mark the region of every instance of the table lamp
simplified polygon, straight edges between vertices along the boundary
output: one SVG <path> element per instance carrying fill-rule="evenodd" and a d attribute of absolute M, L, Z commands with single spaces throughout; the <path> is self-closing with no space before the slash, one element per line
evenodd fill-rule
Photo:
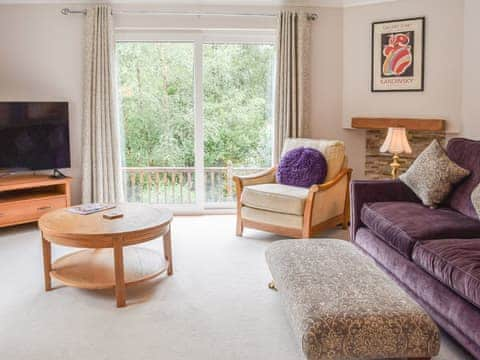
<path fill-rule="evenodd" d="M 398 177 L 398 173 L 400 166 L 399 159 L 399 154 L 406 153 L 410 154 L 412 151 L 408 141 L 405 128 L 388 128 L 388 132 L 385 140 L 383 144 L 380 149 L 380 152 L 384 153 L 387 152 L 393 154 L 393 160 L 390 166 L 392 170 L 391 173 L 393 179 L 396 179 Z"/>

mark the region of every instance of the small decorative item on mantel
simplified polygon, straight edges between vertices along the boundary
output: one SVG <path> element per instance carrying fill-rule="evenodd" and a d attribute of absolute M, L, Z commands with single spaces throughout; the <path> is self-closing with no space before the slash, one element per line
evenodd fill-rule
<path fill-rule="evenodd" d="M 406 19 L 377 22 L 372 24 L 372 59 L 371 92 L 404 91 L 424 91 L 424 60 L 425 38 L 425 18 L 422 17 Z"/>
<path fill-rule="evenodd" d="M 385 141 L 381 147 L 379 151 L 383 153 L 388 152 L 393 154 L 393 160 L 390 165 L 391 169 L 391 173 L 392 179 L 397 179 L 400 166 L 399 159 L 399 154 L 405 153 L 410 154 L 413 152 L 409 144 L 407 137 L 405 128 L 388 128 L 388 132 Z"/>

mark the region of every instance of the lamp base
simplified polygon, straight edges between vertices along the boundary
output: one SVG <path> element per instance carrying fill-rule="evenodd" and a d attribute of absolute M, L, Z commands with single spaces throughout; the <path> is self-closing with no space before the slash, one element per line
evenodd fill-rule
<path fill-rule="evenodd" d="M 399 162 L 400 158 L 398 155 L 399 154 L 394 154 L 392 158 L 392 163 L 390 163 L 392 180 L 393 179 L 397 179 L 398 177 L 399 170 L 400 166 L 401 166 Z"/>

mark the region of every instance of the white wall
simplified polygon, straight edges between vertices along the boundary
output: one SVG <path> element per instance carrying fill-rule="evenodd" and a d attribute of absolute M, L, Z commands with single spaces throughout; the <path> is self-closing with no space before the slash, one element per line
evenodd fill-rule
<path fill-rule="evenodd" d="M 348 154 L 356 179 L 363 176 L 365 153 L 365 131 L 348 129 L 351 116 L 385 116 L 441 117 L 449 120 L 449 132 L 462 131 L 462 113 L 464 117 L 464 135 L 472 137 L 480 137 L 480 131 L 476 123 L 480 103 L 477 99 L 480 85 L 476 63 L 479 56 L 479 43 L 476 39 L 476 14 L 480 13 L 478 0 L 466 0 L 465 9 L 462 0 L 403 0 L 389 3 L 346 8 L 318 8 L 319 19 L 312 23 L 312 58 L 311 81 L 312 103 L 311 111 L 312 121 L 310 128 L 312 137 L 340 139 L 346 141 Z M 72 170 L 68 173 L 75 178 L 73 186 L 74 201 L 80 200 L 80 184 L 82 97 L 83 15 L 62 16 L 59 11 L 64 4 L 51 5 L 0 5 L 0 100 L 65 100 L 70 102 Z M 370 93 L 370 39 L 371 23 L 375 21 L 426 15 L 426 66 L 425 93 Z M 211 27 L 222 29 L 240 28 L 271 29 L 275 23 L 273 18 L 250 18 L 246 19 L 218 18 L 139 16 L 117 15 L 115 24 L 121 29 L 190 27 L 196 29 Z M 269 8 L 236 7 L 240 11 L 252 11 L 273 10 Z M 232 10 L 232 7 L 210 8 L 215 11 Z M 131 5 L 116 5 L 115 9 L 131 8 Z M 465 56 L 462 42 L 465 25 Z M 209 10 L 203 6 L 195 9 Z M 462 89 L 465 94 L 462 101 Z"/>
<path fill-rule="evenodd" d="M 447 120 L 447 132 L 460 132 L 462 127 L 462 110 L 463 26 L 463 0 L 404 0 L 395 2 L 376 5 L 346 8 L 344 14 L 344 68 L 343 91 L 343 126 L 350 126 L 351 116 L 374 116 L 442 118 Z M 371 23 L 377 21 L 413 17 L 426 16 L 425 67 L 425 92 L 391 93 L 374 93 L 370 92 L 371 40 Z"/>
<path fill-rule="evenodd" d="M 80 15 L 63 16 L 60 11 L 63 7 L 84 8 L 85 5 L 60 4 L 50 5 L 0 5 L 0 101 L 68 101 L 70 108 L 71 169 L 64 172 L 73 177 L 72 192 L 73 202 L 78 203 L 81 198 L 81 133 L 83 81 L 83 50 L 84 16 Z M 118 15 L 115 19 L 116 26 L 124 30 L 144 28 L 149 29 L 188 27 L 194 29 L 209 27 L 220 29 L 235 29 L 244 27 L 259 29 L 273 29 L 275 25 L 275 18 L 246 18 L 236 19 L 228 17 L 214 19 L 205 17 L 144 16 Z M 131 8 L 131 5 L 118 5 L 114 9 L 122 10 Z M 265 9 L 251 9 L 239 8 L 239 11 L 262 11 Z M 144 5 L 141 9 L 156 8 L 151 5 Z M 215 10 L 220 11 L 229 9 L 216 7 Z"/>
<path fill-rule="evenodd" d="M 6 101 L 21 100 L 42 101 L 55 100 L 70 101 L 70 128 L 72 167 L 67 173 L 74 177 L 73 190 L 73 200 L 77 203 L 80 199 L 81 154 L 82 91 L 83 71 L 83 15 L 64 16 L 59 13 L 66 4 L 46 5 L 30 5 L 0 5 L 0 100 Z M 329 129 L 331 137 L 337 137 L 344 131 L 335 124 L 341 113 L 341 54 L 342 10 L 329 8 L 319 10 L 319 19 L 313 23 L 312 46 L 313 55 L 312 64 L 319 64 L 312 69 L 312 87 L 314 103 L 312 114 L 315 119 L 328 119 L 328 126 L 317 120 L 312 126 L 313 132 L 318 132 L 318 127 Z M 116 27 L 120 30 L 144 29 L 187 28 L 195 29 L 212 28 L 223 30 L 247 28 L 261 30 L 273 29 L 275 25 L 275 18 L 225 18 L 130 15 L 116 15 L 115 20 Z M 234 7 L 236 11 L 247 12 L 260 12 L 271 11 L 275 8 Z M 188 9 L 223 11 L 231 11 L 233 7 L 188 7 Z M 119 11 L 139 7 L 130 5 L 116 5 L 114 9 Z M 155 9 L 155 5 L 144 5 L 141 9 Z M 69 7 L 80 8 L 85 7 L 68 4 Z M 327 58 L 326 51 L 330 54 Z"/>
<path fill-rule="evenodd" d="M 345 141 L 354 178 L 362 178 L 364 174 L 365 151 L 366 146 L 365 131 L 350 129 L 352 117 L 359 116 L 413 117 L 440 118 L 447 120 L 447 131 L 453 134 L 462 131 L 463 24 L 463 0 L 401 0 L 394 2 L 345 8 L 341 15 L 332 16 L 330 11 L 326 12 L 326 18 L 320 20 L 321 27 L 314 34 L 314 79 L 320 83 L 312 85 L 321 96 L 313 103 L 314 111 L 312 136 L 319 137 L 337 138 Z M 374 93 L 370 92 L 371 60 L 371 24 L 377 21 L 426 16 L 425 92 L 403 93 Z"/>
<path fill-rule="evenodd" d="M 192 30 L 213 29 L 225 30 L 234 29 L 245 29 L 249 30 L 254 29 L 260 30 L 271 29 L 275 29 L 276 24 L 275 17 L 237 16 L 207 16 L 185 15 L 171 15 L 155 14 L 155 10 L 182 12 L 193 12 L 197 11 L 207 13 L 221 12 L 262 13 L 269 13 L 276 9 L 274 7 L 244 6 L 194 6 L 180 5 L 174 6 L 147 4 L 142 5 L 120 4 L 116 4 L 113 11 L 117 13 L 114 18 L 115 22 L 115 26 L 117 30 L 169 30 L 167 29 L 177 30 L 194 29 Z M 145 14 L 145 11 L 151 11 L 153 14 Z M 144 13 L 141 14 L 134 13 L 139 10 Z"/>
<path fill-rule="evenodd" d="M 350 165 L 354 170 L 353 176 L 358 178 L 363 171 L 365 148 L 362 130 L 353 131 L 343 129 L 342 124 L 343 58 L 344 51 L 343 40 L 343 28 L 344 24 L 343 9 L 337 8 L 323 8 L 318 10 L 319 18 L 312 24 L 311 95 L 311 136 L 315 138 L 337 139 L 345 142 Z"/>
<path fill-rule="evenodd" d="M 480 42 L 478 38 L 480 32 L 478 27 L 480 14 L 480 0 L 465 0 L 464 31 L 464 54 L 463 83 L 463 102 L 462 106 L 463 114 L 463 130 L 462 135 L 469 138 L 480 140 L 480 73 L 479 69 L 480 59 Z"/>
<path fill-rule="evenodd" d="M 81 18 L 68 18 L 60 14 L 58 6 L 45 5 L 39 6 L 17 6 L 1 5 L 0 10 L 0 101 L 24 100 L 29 101 L 68 101 L 70 105 L 70 135 L 72 168 L 67 173 L 73 176 L 73 200 L 77 202 L 80 198 L 81 139 L 82 87 L 82 60 L 83 22 Z"/>

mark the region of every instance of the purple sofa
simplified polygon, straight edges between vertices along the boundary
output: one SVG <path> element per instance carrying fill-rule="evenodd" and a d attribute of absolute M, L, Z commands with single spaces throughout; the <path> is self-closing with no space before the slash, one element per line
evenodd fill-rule
<path fill-rule="evenodd" d="M 449 141 L 447 151 L 450 158 L 462 167 L 471 170 L 472 174 L 455 187 L 443 207 L 436 209 L 425 207 L 412 191 L 399 180 L 355 181 L 351 182 L 351 237 L 358 247 L 375 259 L 378 264 L 388 273 L 420 304 L 424 307 L 438 324 L 476 358 L 480 360 L 480 221 L 470 200 L 470 195 L 480 181 L 480 141 L 457 138 Z"/>

